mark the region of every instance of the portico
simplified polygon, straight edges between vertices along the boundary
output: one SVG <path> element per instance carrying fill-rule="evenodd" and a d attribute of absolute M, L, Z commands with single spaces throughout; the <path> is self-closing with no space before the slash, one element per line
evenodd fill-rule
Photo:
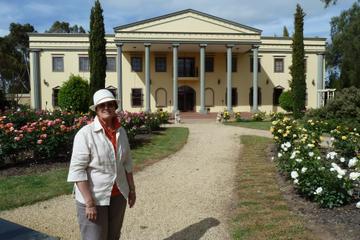
<path fill-rule="evenodd" d="M 118 59 L 122 58 L 121 54 L 125 51 L 133 54 L 138 53 L 145 55 L 145 111 L 150 112 L 151 108 L 150 100 L 151 90 L 150 53 L 172 53 L 172 83 L 173 87 L 172 106 L 172 112 L 178 111 L 178 90 L 179 82 L 185 81 L 199 83 L 200 98 L 198 111 L 201 113 L 206 113 L 206 99 L 205 90 L 207 81 L 205 71 L 205 57 L 207 52 L 212 53 L 223 53 L 227 55 L 223 64 L 227 66 L 226 85 L 227 92 L 232 92 L 232 59 L 233 49 L 236 49 L 236 53 L 246 53 L 252 50 L 255 54 L 254 69 L 257 69 L 257 45 L 260 44 L 260 38 L 261 30 L 242 25 L 192 10 L 187 10 L 164 16 L 114 28 L 115 32 L 115 42 L 117 46 Z M 195 69 L 184 63 L 185 73 L 181 72 L 179 77 L 178 65 L 183 66 L 183 63 L 179 63 L 179 58 L 183 53 L 186 55 L 197 54 L 199 59 L 198 63 L 199 67 Z M 232 94 L 226 94 L 227 110 L 232 112 Z M 253 82 L 253 86 L 257 86 L 258 76 L 258 72 L 254 71 Z M 187 32 L 190 26 L 196 26 L 201 32 Z M 122 89 L 122 74 L 118 73 L 118 83 L 119 89 Z M 257 101 L 254 101 L 253 111 L 257 111 Z M 206 28 L 210 32 L 203 32 Z M 122 61 L 118 61 L 118 65 L 122 64 Z M 258 94 L 256 90 L 254 97 Z M 196 64 L 192 62 L 192 67 Z M 258 88 L 254 87 L 254 91 Z M 119 94 L 119 98 L 123 96 Z"/>

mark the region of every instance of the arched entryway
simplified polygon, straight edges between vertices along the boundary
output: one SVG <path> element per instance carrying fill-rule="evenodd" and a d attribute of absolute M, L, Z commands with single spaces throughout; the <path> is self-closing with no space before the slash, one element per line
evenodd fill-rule
<path fill-rule="evenodd" d="M 194 89 L 188 86 L 182 86 L 178 88 L 178 107 L 180 111 L 185 112 L 190 111 L 194 111 L 196 95 L 196 93 Z"/>

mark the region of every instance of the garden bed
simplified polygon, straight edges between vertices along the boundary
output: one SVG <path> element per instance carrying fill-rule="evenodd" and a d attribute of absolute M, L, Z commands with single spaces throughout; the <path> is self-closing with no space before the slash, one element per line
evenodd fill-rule
<path fill-rule="evenodd" d="M 312 230 L 320 239 L 333 240 L 355 240 L 359 239 L 360 233 L 360 209 L 357 209 L 354 204 L 351 204 L 344 206 L 331 209 L 319 207 L 317 203 L 306 200 L 296 192 L 293 184 L 287 179 L 285 175 L 278 173 L 277 176 L 277 180 L 281 191 L 285 200 L 286 200 L 289 207 L 293 212 L 302 217 L 305 221 L 307 228 Z M 276 155 L 276 149 L 275 145 L 273 145 L 267 149 L 267 159 L 271 159 L 272 156 Z"/>

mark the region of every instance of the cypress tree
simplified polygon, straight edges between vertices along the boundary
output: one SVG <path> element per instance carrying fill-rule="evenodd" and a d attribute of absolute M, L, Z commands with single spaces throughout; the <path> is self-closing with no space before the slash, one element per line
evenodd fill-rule
<path fill-rule="evenodd" d="M 100 4 L 99 0 L 96 0 L 94 6 L 91 10 L 90 21 L 90 28 L 89 37 L 90 45 L 89 52 L 90 74 L 90 104 L 92 104 L 92 97 L 95 92 L 100 89 L 105 88 L 106 68 L 106 48 L 105 31 L 103 15 L 103 11 Z"/>
<path fill-rule="evenodd" d="M 306 86 L 306 81 L 304 59 L 305 55 L 304 48 L 304 42 L 303 29 L 305 13 L 299 4 L 297 4 L 296 11 L 294 18 L 294 25 L 295 32 L 293 36 L 292 51 L 292 61 L 291 72 L 292 80 L 290 83 L 290 87 L 293 95 L 293 110 L 294 118 L 297 119 L 302 117 L 304 113 L 305 108 Z"/>
<path fill-rule="evenodd" d="M 289 37 L 289 33 L 287 28 L 285 25 L 283 28 L 283 37 Z"/>

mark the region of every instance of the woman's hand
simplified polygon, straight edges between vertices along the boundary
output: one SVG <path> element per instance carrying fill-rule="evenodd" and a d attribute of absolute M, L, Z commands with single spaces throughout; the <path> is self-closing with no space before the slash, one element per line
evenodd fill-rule
<path fill-rule="evenodd" d="M 135 190 L 130 190 L 128 198 L 128 203 L 130 208 L 132 208 L 134 205 L 136 201 L 136 194 Z"/>
<path fill-rule="evenodd" d="M 96 206 L 86 206 L 85 212 L 87 219 L 91 221 L 95 221 L 97 217 L 97 211 Z"/>

